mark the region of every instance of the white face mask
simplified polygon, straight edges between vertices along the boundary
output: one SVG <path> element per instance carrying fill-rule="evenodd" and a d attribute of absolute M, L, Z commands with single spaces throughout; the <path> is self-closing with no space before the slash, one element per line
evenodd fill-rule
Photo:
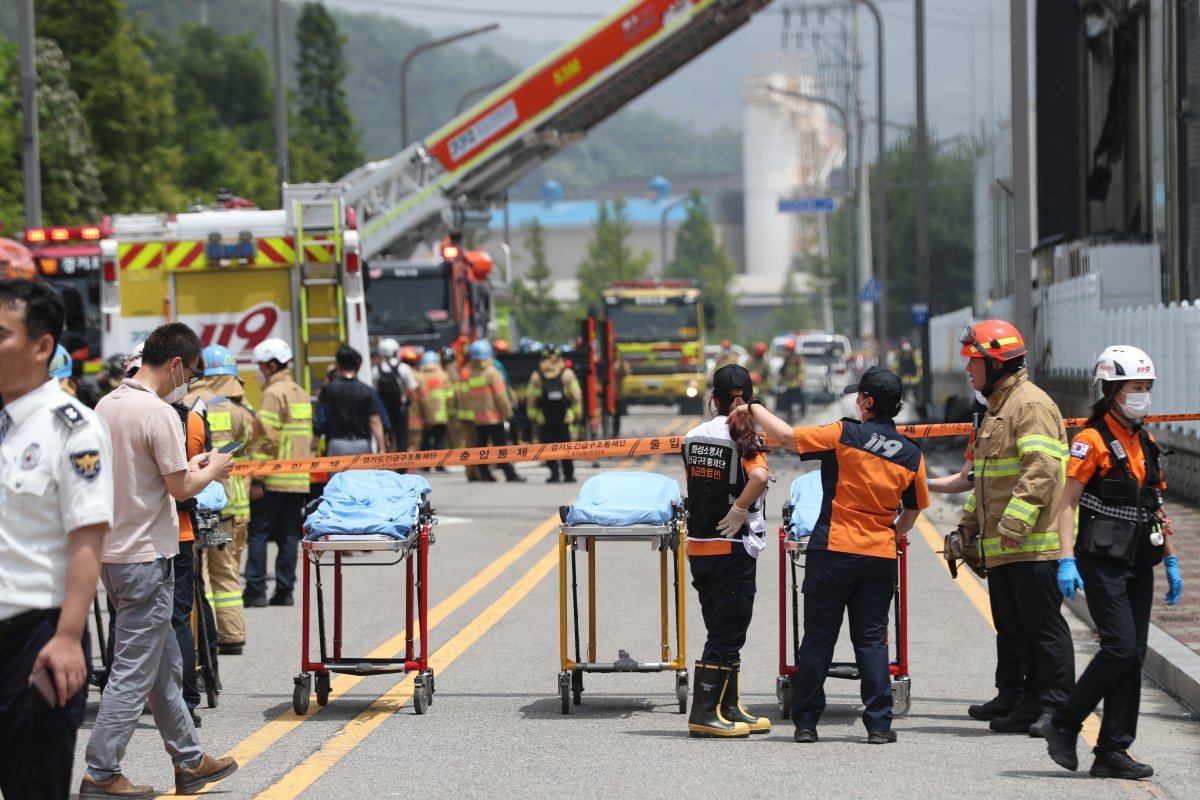
<path fill-rule="evenodd" d="M 1145 417 L 1151 406 L 1151 395 L 1148 391 L 1147 392 L 1131 393 L 1126 394 L 1124 402 L 1120 403 L 1121 410 L 1126 417 L 1132 420 L 1140 420 Z"/>
<path fill-rule="evenodd" d="M 856 417 L 860 422 L 865 421 L 864 416 L 869 410 L 862 404 L 856 401 L 855 406 Z"/>
<path fill-rule="evenodd" d="M 979 391 L 975 389 L 974 393 L 976 401 L 980 404 L 986 407 L 988 406 L 988 399 Z"/>
<path fill-rule="evenodd" d="M 166 396 L 162 398 L 167 404 L 173 404 L 182 401 L 187 393 L 187 384 L 180 385 L 175 381 L 174 372 L 172 369 L 171 375 L 174 388 Z"/>

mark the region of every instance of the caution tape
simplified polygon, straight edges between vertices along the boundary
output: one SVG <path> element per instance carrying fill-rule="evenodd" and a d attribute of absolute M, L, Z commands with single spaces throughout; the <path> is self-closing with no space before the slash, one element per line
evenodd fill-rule
<path fill-rule="evenodd" d="M 383 470 L 428 468 L 574 459 L 587 460 L 669 454 L 680 450 L 684 439 L 682 435 L 638 438 L 582 441 L 560 443 L 517 445 L 503 447 L 469 448 L 321 457 L 293 460 L 242 462 L 234 465 L 232 474 L 259 476 L 318 472 L 331 473 L 352 470 L 375 469 Z M 912 438 L 927 438 L 970 434 L 972 423 L 928 423 L 896 426 L 899 433 Z M 1144 420 L 1148 423 L 1200 421 L 1200 413 L 1152 415 Z M 1068 428 L 1082 427 L 1087 421 L 1084 417 L 1063 420 Z M 767 441 L 770 446 L 779 446 L 776 442 Z"/>

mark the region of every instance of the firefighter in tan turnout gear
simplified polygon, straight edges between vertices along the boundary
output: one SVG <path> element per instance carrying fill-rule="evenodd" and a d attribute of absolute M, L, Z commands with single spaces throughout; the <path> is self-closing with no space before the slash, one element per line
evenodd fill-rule
<path fill-rule="evenodd" d="M 470 344 L 466 384 L 467 406 L 473 415 L 475 438 L 475 447 L 504 447 L 509 444 L 504 424 L 513 417 L 513 411 L 504 378 L 492 363 L 493 351 L 491 344 L 485 339 L 478 339 Z M 501 465 L 508 482 L 522 482 L 526 479 L 517 474 L 513 464 L 506 463 Z M 496 481 L 487 465 L 479 465 L 480 478 L 485 481 Z"/>

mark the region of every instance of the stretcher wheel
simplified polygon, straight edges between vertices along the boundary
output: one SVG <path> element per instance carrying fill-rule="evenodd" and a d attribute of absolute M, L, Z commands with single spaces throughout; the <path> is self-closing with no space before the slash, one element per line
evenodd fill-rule
<path fill-rule="evenodd" d="M 688 674 L 686 670 L 681 670 L 676 673 L 676 693 L 679 706 L 679 714 L 687 714 L 689 689 Z"/>
<path fill-rule="evenodd" d="M 435 684 L 432 670 L 427 670 L 424 674 L 424 680 L 426 695 L 426 705 L 431 706 L 433 702 L 433 697 L 435 693 Z"/>
<path fill-rule="evenodd" d="M 569 673 L 564 671 L 560 673 L 558 680 L 561 704 L 561 713 L 565 715 L 570 714 L 571 708 L 571 677 Z"/>
<path fill-rule="evenodd" d="M 780 676 L 777 679 L 777 684 L 776 693 L 782 719 L 786 720 L 790 718 L 793 701 L 793 690 L 791 681 L 788 677 Z"/>
<path fill-rule="evenodd" d="M 327 672 L 316 675 L 315 690 L 317 704 L 322 707 L 327 705 L 331 691 L 331 675 Z"/>
<path fill-rule="evenodd" d="M 573 694 L 573 701 L 574 705 L 581 705 L 581 701 L 583 690 L 583 675 L 582 671 L 577 670 L 571 673 L 571 683 Z"/>
<path fill-rule="evenodd" d="M 903 717 L 907 715 L 911 709 L 911 681 L 909 677 L 905 676 L 894 679 L 892 683 L 893 703 L 893 717 Z"/>
<path fill-rule="evenodd" d="M 294 678 L 295 687 L 293 694 L 293 710 L 299 716 L 303 716 L 308 712 L 312 685 L 312 680 L 311 675 L 305 673 Z"/>
<path fill-rule="evenodd" d="M 429 706 L 429 694 L 427 685 L 423 674 L 418 674 L 414 681 L 413 701 L 414 711 L 417 715 L 421 715 L 425 714 Z"/>

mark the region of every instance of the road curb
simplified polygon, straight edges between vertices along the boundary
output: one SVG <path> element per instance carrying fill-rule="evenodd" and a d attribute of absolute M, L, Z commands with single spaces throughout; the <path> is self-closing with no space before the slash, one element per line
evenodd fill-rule
<path fill-rule="evenodd" d="M 1147 653 L 1143 670 L 1169 693 L 1194 711 L 1200 711 L 1200 656 L 1151 622 L 1149 629 Z M 1079 594 L 1075 600 L 1064 600 L 1065 605 L 1094 632 L 1095 626 L 1083 594 Z"/>

